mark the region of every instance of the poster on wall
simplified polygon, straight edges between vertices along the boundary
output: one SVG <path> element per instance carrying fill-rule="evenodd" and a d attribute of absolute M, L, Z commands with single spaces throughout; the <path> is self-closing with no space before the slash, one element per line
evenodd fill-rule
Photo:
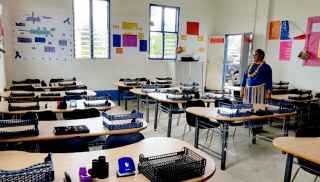
<path fill-rule="evenodd" d="M 269 27 L 269 35 L 268 33 L 269 40 L 278 40 L 280 37 L 280 20 L 276 20 L 278 21 L 274 21 L 270 22 Z"/>
<path fill-rule="evenodd" d="M 20 11 L 15 17 L 13 24 L 14 48 L 14 60 L 32 60 L 55 61 L 67 61 L 72 59 L 73 55 L 73 25 L 71 17 L 55 15 L 49 15 L 44 13 L 32 12 L 28 12 Z"/>
<path fill-rule="evenodd" d="M 292 41 L 290 40 L 286 41 L 281 41 L 280 43 L 279 58 L 280 61 L 290 61 L 291 57 L 292 47 Z"/>
<path fill-rule="evenodd" d="M 306 39 L 305 48 L 309 53 L 309 59 L 304 62 L 304 65 L 309 66 L 320 66 L 320 16 L 315 16 L 317 17 L 312 17 L 308 18 L 307 29 L 306 35 L 307 35 Z"/>

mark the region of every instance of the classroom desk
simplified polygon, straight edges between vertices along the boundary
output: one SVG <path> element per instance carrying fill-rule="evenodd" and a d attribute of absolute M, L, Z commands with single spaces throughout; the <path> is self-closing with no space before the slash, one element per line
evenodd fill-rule
<path fill-rule="evenodd" d="M 67 95 L 64 93 L 67 91 L 51 91 L 39 92 L 23 91 L 5 91 L 0 94 L 0 97 L 2 97 L 6 99 L 10 97 L 11 93 L 11 92 L 16 93 L 34 93 L 35 95 L 36 96 L 41 97 L 41 94 L 46 94 L 53 93 L 51 94 L 58 93 L 60 94 L 60 96 L 57 96 L 62 98 Z M 72 90 L 72 92 L 82 92 L 86 91 L 87 93 L 86 97 L 87 96 L 96 96 L 96 92 L 92 90 Z M 26 98 L 24 97 L 18 97 L 21 98 Z M 44 96 L 47 97 L 51 97 L 49 96 Z"/>
<path fill-rule="evenodd" d="M 118 89 L 118 103 L 119 107 L 121 104 L 120 100 L 121 98 L 121 94 L 124 92 L 129 92 L 129 90 L 135 88 L 139 88 L 140 86 L 140 84 L 136 85 L 132 85 L 128 86 L 129 85 L 124 84 L 124 82 L 120 81 L 116 82 L 114 84 Z M 127 99 L 125 99 L 125 110 L 127 110 Z"/>
<path fill-rule="evenodd" d="M 226 161 L 227 155 L 227 145 L 229 133 L 229 123 L 233 123 L 247 121 L 253 121 L 258 122 L 265 119 L 280 118 L 284 118 L 284 136 L 288 136 L 288 128 L 287 126 L 288 122 L 288 118 L 296 114 L 295 112 L 289 113 L 276 114 L 262 116 L 252 115 L 240 117 L 231 117 L 223 116 L 217 113 L 218 109 L 217 108 L 195 107 L 190 107 L 186 109 L 186 112 L 193 114 L 199 117 L 202 117 L 207 118 L 212 121 L 218 121 L 222 126 L 222 150 L 220 154 L 221 158 L 221 170 L 225 170 Z M 197 149 L 199 144 L 198 142 L 199 140 L 199 125 L 207 126 L 211 124 L 209 123 L 200 123 L 202 122 L 197 119 L 196 120 L 196 127 L 194 141 L 194 145 Z M 261 104 L 257 104 L 253 106 L 255 110 L 264 108 L 267 106 L 262 104 Z M 254 136 L 253 135 L 254 141 L 256 136 Z"/>
<path fill-rule="evenodd" d="M 319 98 L 315 98 L 315 97 L 311 99 L 305 100 L 295 100 L 289 99 L 289 96 L 299 96 L 295 94 L 282 94 L 280 95 L 271 95 L 271 99 L 281 101 L 293 102 L 298 103 L 305 103 L 319 101 Z"/>
<path fill-rule="evenodd" d="M 95 108 L 101 111 L 107 110 L 112 108 L 116 106 L 114 102 L 109 100 L 110 103 L 111 101 L 111 105 L 110 107 L 106 106 L 100 107 L 86 107 L 84 104 L 84 99 L 80 100 L 76 100 L 76 107 L 71 107 L 70 105 L 70 101 L 67 101 L 67 109 L 57 109 L 57 106 L 58 102 L 56 101 L 41 101 L 39 102 L 40 108 L 39 110 L 29 110 L 13 111 L 9 111 L 8 108 L 9 103 L 6 101 L 1 101 L 0 104 L 0 113 L 17 114 L 23 114 L 27 112 L 35 112 L 48 111 L 48 110 L 52 111 L 56 113 L 70 112 L 76 109 L 84 109 Z M 13 103 L 18 106 L 23 106 L 34 105 L 35 103 L 36 102 L 32 103 Z M 47 109 L 46 107 L 47 104 Z"/>
<path fill-rule="evenodd" d="M 183 104 L 187 103 L 187 100 L 176 100 L 168 99 L 167 96 L 169 94 L 165 93 L 149 93 L 148 96 L 153 99 L 156 100 L 155 114 L 154 129 L 155 130 L 157 130 L 158 122 L 158 113 L 159 103 L 165 103 L 169 105 L 168 109 L 167 107 L 168 115 L 169 115 L 168 122 L 167 137 L 171 137 L 172 121 L 172 116 L 173 112 L 181 112 L 181 113 L 185 112 L 185 109 L 183 108 Z M 211 99 L 207 99 L 203 100 L 203 101 L 208 103 L 216 101 L 214 99 L 210 100 Z M 178 108 L 174 107 L 174 105 L 178 105 Z"/>
<path fill-rule="evenodd" d="M 50 87 L 48 82 L 47 86 L 41 86 L 41 83 L 35 84 L 30 84 L 22 83 L 16 84 L 12 84 L 9 86 L 6 87 L 9 88 L 12 86 L 30 86 L 30 85 L 34 87 L 35 88 L 41 88 L 45 89 L 56 88 L 61 88 L 66 86 L 64 85 L 59 85 L 59 83 L 62 84 L 73 84 L 71 83 L 76 82 L 76 84 L 71 86 L 76 86 L 85 85 L 82 82 L 78 81 L 63 81 L 65 82 L 61 82 L 51 83 L 51 85 Z"/>
<path fill-rule="evenodd" d="M 143 88 L 132 88 L 134 89 L 130 89 L 129 91 L 137 96 L 137 109 L 139 112 L 140 108 L 140 101 L 141 97 L 145 97 L 146 99 L 146 106 L 147 104 L 146 111 L 146 121 L 149 122 L 149 115 L 150 111 L 149 102 L 149 95 L 150 93 L 143 92 L 142 89 Z"/>
<path fill-rule="evenodd" d="M 320 165 L 320 138 L 305 138 L 285 137 L 280 137 L 273 140 L 273 145 L 278 149 L 286 153 L 287 153 L 286 167 L 285 171 L 284 182 L 290 182 L 291 180 L 292 167 L 293 163 L 293 158 L 295 157 L 307 160 L 316 164 Z"/>
<path fill-rule="evenodd" d="M 126 129 L 116 130 L 110 130 L 104 127 L 103 122 L 102 123 L 103 119 L 102 117 L 96 117 L 94 118 L 81 119 L 71 120 L 67 120 L 45 121 L 40 121 L 38 125 L 39 131 L 39 135 L 37 136 L 20 137 L 14 138 L 1 138 L 0 136 L 0 142 L 5 143 L 12 142 L 16 142 L 39 141 L 44 141 L 57 140 L 68 139 L 76 137 L 93 137 L 109 135 L 116 135 L 134 133 L 138 132 L 147 128 L 147 123 L 143 121 L 143 127 L 139 128 Z M 88 133 L 77 134 L 63 135 L 56 135 L 53 133 L 54 127 L 61 126 L 74 126 L 76 125 L 85 125 L 89 128 L 90 132 Z"/>
<path fill-rule="evenodd" d="M 206 163 L 205 174 L 200 177 L 187 180 L 190 182 L 205 181 L 212 177 L 216 169 L 214 160 L 209 156 L 200 150 L 196 149 L 186 142 L 177 139 L 169 138 L 163 138 L 160 137 L 156 138 L 147 138 L 137 143 L 113 149 L 76 153 L 52 153 L 55 181 L 60 182 L 64 180 L 64 172 L 69 173 L 73 181 L 80 181 L 79 176 L 79 168 L 84 166 L 88 169 L 91 168 L 91 161 L 101 155 L 104 155 L 109 163 L 109 177 L 105 179 L 100 179 L 97 181 L 110 182 L 120 181 L 123 182 L 130 182 L 134 181 L 141 182 L 145 182 L 149 181 L 143 174 L 137 174 L 133 176 L 123 177 L 117 177 L 116 174 L 118 158 L 125 156 L 133 157 L 135 164 L 137 170 L 137 167 L 140 153 L 146 156 L 158 155 L 180 151 L 184 146 L 194 151 L 206 159 Z M 0 153 L 0 169 L 9 170 L 17 170 L 43 161 L 47 154 L 33 153 L 18 151 L 5 151 Z"/>

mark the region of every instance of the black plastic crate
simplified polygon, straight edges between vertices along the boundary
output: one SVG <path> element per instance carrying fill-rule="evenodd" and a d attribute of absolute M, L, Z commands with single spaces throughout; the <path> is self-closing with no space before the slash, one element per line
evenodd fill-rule
<path fill-rule="evenodd" d="M 140 154 L 139 159 L 138 170 L 152 182 L 169 182 L 180 181 L 190 179 L 204 175 L 205 171 L 206 164 L 206 160 L 202 157 L 188 148 L 184 147 L 182 151 L 156 156 L 146 157 L 142 154 Z"/>

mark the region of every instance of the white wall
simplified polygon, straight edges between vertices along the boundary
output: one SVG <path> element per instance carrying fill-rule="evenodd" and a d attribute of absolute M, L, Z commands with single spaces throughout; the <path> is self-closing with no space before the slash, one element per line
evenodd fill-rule
<path fill-rule="evenodd" d="M 112 55 L 112 60 L 71 60 L 65 63 L 49 62 L 43 62 L 39 60 L 17 61 L 12 61 L 13 53 L 9 52 L 6 58 L 9 62 L 6 66 L 6 72 L 9 83 L 12 80 L 19 80 L 32 77 L 47 80 L 53 77 L 76 77 L 87 84 L 90 88 L 97 89 L 110 89 L 114 88 L 113 83 L 120 78 L 137 77 L 146 76 L 144 77 L 153 78 L 159 76 L 171 76 L 175 77 L 175 63 L 162 61 L 148 61 L 147 54 L 137 53 L 130 54 L 123 56 Z M 213 29 L 211 15 L 209 11 L 203 11 L 203 7 L 208 9 L 208 4 L 211 4 L 212 0 L 198 0 L 196 4 L 193 0 L 111 0 L 111 19 L 115 19 L 118 17 L 129 17 L 133 19 L 143 20 L 146 31 L 148 30 L 149 22 L 149 2 L 177 6 L 181 7 L 181 19 L 192 17 L 198 17 L 205 22 L 201 24 L 205 27 L 205 32 L 209 31 Z M 44 10 L 49 12 L 67 16 L 72 16 L 72 0 L 10 0 L 10 5 L 9 9 L 11 14 L 20 10 Z M 10 44 L 12 51 L 12 46 L 13 40 L 8 40 Z"/>
<path fill-rule="evenodd" d="M 316 90 L 314 91 L 320 91 L 320 82 L 318 78 L 320 77 L 320 67 L 306 67 L 302 66 L 302 62 L 296 58 L 299 52 L 304 46 L 304 41 L 294 41 L 292 59 L 288 63 L 279 62 L 278 59 L 279 41 L 267 41 L 267 23 L 272 20 L 286 19 L 292 22 L 298 27 L 294 28 L 299 32 L 298 28 L 304 31 L 306 28 L 307 18 L 311 16 L 320 16 L 319 10 L 320 4 L 320 0 L 309 0 L 305 2 L 301 2 L 300 0 L 256 0 L 216 0 L 215 32 L 218 34 L 229 33 L 251 32 L 256 31 L 254 45 L 255 48 L 262 48 L 266 50 L 266 59 L 267 63 L 271 64 L 273 71 L 273 77 L 274 81 L 284 80 L 285 81 L 289 81 L 293 87 Z M 256 2 L 258 2 L 257 7 L 257 18 L 255 22 L 255 12 Z M 300 31 L 301 35 L 303 32 Z"/>
<path fill-rule="evenodd" d="M 302 61 L 297 58 L 298 53 L 303 50 L 305 41 L 293 41 L 293 50 L 290 62 L 278 62 L 279 48 L 279 41 L 268 41 L 268 55 L 269 59 L 272 63 L 274 73 L 274 77 L 278 80 L 286 80 L 291 82 L 294 87 L 307 89 L 311 89 L 315 91 L 320 91 L 320 80 L 317 78 L 320 78 L 320 67 L 313 67 L 303 66 Z M 320 0 L 310 0 L 302 2 L 298 0 L 272 0 L 270 12 L 270 20 L 282 20 L 286 19 L 294 24 L 294 34 L 303 34 L 306 29 L 307 22 L 307 18 L 311 16 L 320 16 L 319 8 L 320 6 Z"/>

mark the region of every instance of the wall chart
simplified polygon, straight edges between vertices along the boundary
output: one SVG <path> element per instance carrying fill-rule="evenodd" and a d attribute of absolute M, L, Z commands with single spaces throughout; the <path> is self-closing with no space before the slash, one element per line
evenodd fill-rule
<path fill-rule="evenodd" d="M 54 61 L 67 61 L 72 59 L 73 55 L 73 25 L 71 17 L 59 16 L 52 16 L 35 12 L 20 12 L 16 16 L 13 27 L 14 37 L 14 60 L 31 60 Z"/>

